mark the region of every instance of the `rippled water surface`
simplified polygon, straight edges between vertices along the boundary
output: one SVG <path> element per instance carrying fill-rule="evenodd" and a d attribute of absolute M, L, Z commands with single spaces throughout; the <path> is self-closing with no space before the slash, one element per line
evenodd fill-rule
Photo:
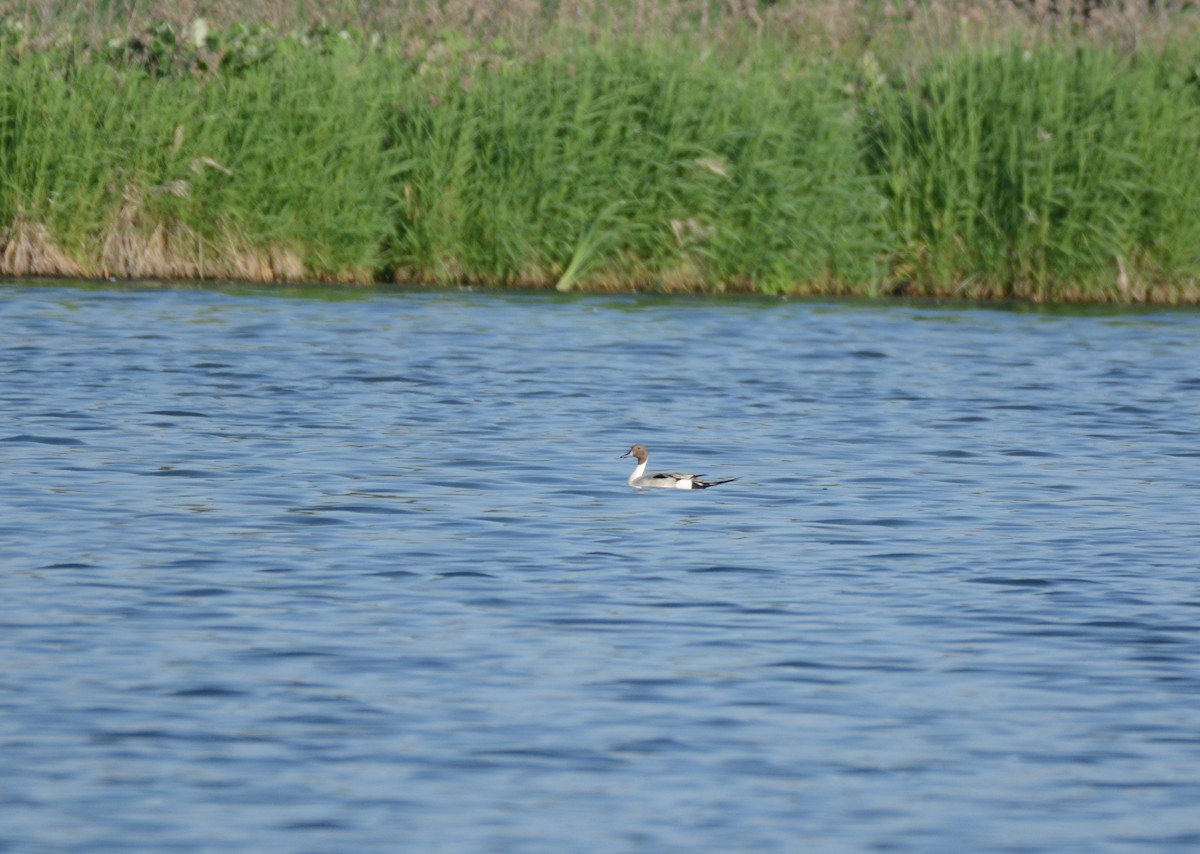
<path fill-rule="evenodd" d="M 1200 838 L 1200 313 L 1035 313 L 950 306 L 468 294 L 125 290 L 0 285 L 0 849 L 15 851 L 472 851 L 1197 850 Z M 635 441 L 651 447 L 651 466 L 741 479 L 707 491 L 631 491 L 623 452 Z"/>

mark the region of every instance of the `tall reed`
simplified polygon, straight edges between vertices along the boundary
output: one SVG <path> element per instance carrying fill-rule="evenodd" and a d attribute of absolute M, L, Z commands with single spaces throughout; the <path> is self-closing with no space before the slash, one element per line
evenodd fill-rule
<path fill-rule="evenodd" d="M 114 65 L 74 53 L 35 52 L 7 64 L 0 82 L 0 222 L 13 228 L 32 223 L 45 228 L 59 251 L 87 274 L 229 276 L 241 278 L 294 278 L 302 275 L 368 281 L 376 274 L 381 235 L 387 231 L 388 203 L 379 186 L 390 175 L 382 140 L 379 68 L 353 50 L 325 56 L 284 46 L 286 58 L 232 75 L 158 77 L 139 66 Z"/>
<path fill-rule="evenodd" d="M 857 156 L 855 129 L 829 81 L 816 73 L 785 79 L 772 63 L 735 68 L 683 52 L 618 44 L 484 69 L 453 63 L 403 80 L 388 143 L 402 153 L 404 205 L 391 255 L 401 270 L 432 271 L 436 279 L 548 284 L 561 281 L 565 272 L 598 286 L 659 283 L 701 288 L 743 287 L 785 291 L 796 285 L 840 287 L 872 280 L 877 253 L 879 200 Z"/>
<path fill-rule="evenodd" d="M 870 97 L 870 121 L 865 125 L 871 166 L 889 203 L 888 216 L 894 243 L 893 278 L 913 283 L 917 291 L 1057 299 L 1078 292 L 1118 299 L 1144 294 L 1149 287 L 1193 282 L 1200 273 L 1200 189 L 1193 177 L 1200 173 L 1200 79 L 1187 59 L 1169 51 L 1128 59 L 1107 48 L 1013 47 L 957 53 Z"/>

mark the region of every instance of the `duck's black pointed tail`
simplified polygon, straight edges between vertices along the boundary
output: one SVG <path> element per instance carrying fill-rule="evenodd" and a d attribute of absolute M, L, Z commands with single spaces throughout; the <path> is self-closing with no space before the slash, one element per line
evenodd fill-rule
<path fill-rule="evenodd" d="M 709 482 L 697 481 L 696 486 L 702 489 L 706 489 L 710 487 L 735 481 L 739 479 L 737 477 Z"/>

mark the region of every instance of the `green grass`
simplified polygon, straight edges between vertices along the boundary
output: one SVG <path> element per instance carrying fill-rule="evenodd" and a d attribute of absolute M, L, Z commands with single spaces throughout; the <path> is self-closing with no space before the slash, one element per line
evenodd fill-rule
<path fill-rule="evenodd" d="M 1097 298 L 1130 299 L 1133 288 L 1184 286 L 1200 275 L 1200 196 L 1194 176 L 1200 173 L 1200 80 L 1193 62 L 1169 52 L 1125 59 L 1106 47 L 1068 50 L 1045 46 L 1030 50 L 1015 46 L 1006 49 L 966 52 L 929 66 L 916 78 L 875 95 L 866 128 L 871 166 L 889 203 L 889 226 L 894 237 L 893 276 L 913 282 L 919 291 L 1055 299 L 1086 294 Z"/>
<path fill-rule="evenodd" d="M 233 255 L 256 254 L 265 265 L 288 254 L 297 258 L 309 275 L 369 281 L 379 266 L 380 237 L 389 227 L 387 184 L 391 172 L 382 142 L 380 70 L 373 58 L 352 50 L 326 56 L 284 45 L 285 55 L 275 62 L 234 75 L 158 77 L 137 66 L 121 66 L 56 52 L 36 52 L 5 64 L 0 92 L 0 223 L 31 222 L 45 226 L 61 249 L 94 275 L 108 268 L 136 270 L 138 257 L 113 257 L 113 252 L 138 255 L 149 270 L 207 264 L 214 274 L 234 272 L 249 262 Z"/>
<path fill-rule="evenodd" d="M 769 68 L 732 70 L 680 54 L 615 47 L 513 64 L 490 70 L 450 67 L 434 87 L 426 79 L 408 78 L 392 120 L 390 144 L 406 155 L 401 177 L 406 200 L 392 252 L 397 268 L 432 272 L 434 280 L 608 286 L 663 283 L 716 290 L 724 286 L 784 290 L 800 280 L 814 286 L 872 279 L 879 201 L 856 153 L 855 132 L 829 82 L 815 75 L 780 86 Z"/>
<path fill-rule="evenodd" d="M 897 293 L 1033 299 L 1200 301 L 1200 42 L 1182 27 L 1174 38 L 1145 36 L 1136 47 L 1099 34 L 1006 22 L 994 39 L 968 33 L 950 0 L 909 21 L 887 2 L 864 4 L 857 19 L 819 18 L 820 3 L 782 2 L 756 11 L 629 0 L 619 16 L 570 1 L 495 11 L 431 3 L 402 15 L 380 0 L 349 31 L 354 5 L 329 4 L 330 26 L 277 31 L 259 24 L 142 23 L 112 37 L 84 6 L 44 7 L 0 23 L 0 272 L 343 281 L 401 280 L 456 285 L 862 294 Z"/>

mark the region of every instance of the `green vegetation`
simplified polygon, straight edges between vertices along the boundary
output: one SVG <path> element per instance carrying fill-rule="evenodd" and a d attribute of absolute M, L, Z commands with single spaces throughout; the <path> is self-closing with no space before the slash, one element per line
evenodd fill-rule
<path fill-rule="evenodd" d="M 0 221 L 9 225 L 4 263 L 12 274 L 25 272 L 9 258 L 20 245 L 33 273 L 52 273 L 54 264 L 88 275 L 183 277 L 369 279 L 378 266 L 380 238 L 390 228 L 385 194 L 380 191 L 390 177 L 377 104 L 361 93 L 379 90 L 378 68 L 353 49 L 321 55 L 284 40 L 271 63 L 208 76 L 169 73 L 160 67 L 49 49 L 9 59 L 0 82 Z"/>
<path fill-rule="evenodd" d="M 889 204 L 888 229 L 897 252 L 891 274 L 940 291 L 955 284 L 967 295 L 997 295 L 1044 299 L 1194 299 L 1200 263 L 1200 185 L 1191 177 L 1200 174 L 1200 79 L 1194 53 L 1187 59 L 1170 51 L 1124 59 L 1109 47 L 1024 49 L 1019 46 L 957 54 L 924 68 L 918 78 L 879 92 L 864 130 L 870 169 Z"/>
<path fill-rule="evenodd" d="M 330 0 L 318 22 L 248 11 L 251 20 L 174 20 L 157 8 L 31 6 L 0 19 L 0 270 L 8 274 L 360 282 L 387 280 L 574 288 L 744 290 L 774 293 L 905 294 L 1122 301 L 1200 301 L 1200 130 L 1200 32 L 1187 12 L 1033 18 L 1002 5 L 927 3 L 915 14 L 899 3 L 584 3 L 422 3 L 341 6 Z"/>
<path fill-rule="evenodd" d="M 855 154 L 853 122 L 846 117 L 830 83 L 813 75 L 782 85 L 773 69 L 698 62 L 677 54 L 648 53 L 631 46 L 612 46 L 484 68 L 450 67 L 442 82 L 409 75 L 391 124 L 393 148 L 411 154 L 400 172 L 407 202 L 399 210 L 400 232 L 391 254 L 417 275 L 444 282 L 544 283 L 718 288 L 724 285 L 786 290 L 796 281 L 814 287 L 871 281 L 874 258 L 882 248 L 875 230 L 879 201 Z"/>

